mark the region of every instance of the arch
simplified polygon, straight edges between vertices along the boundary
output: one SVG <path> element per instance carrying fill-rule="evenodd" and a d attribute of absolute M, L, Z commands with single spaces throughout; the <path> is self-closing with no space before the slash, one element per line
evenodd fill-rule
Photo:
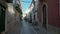
<path fill-rule="evenodd" d="M 43 21 L 42 26 L 47 29 L 48 27 L 48 8 L 47 3 L 43 3 Z"/>

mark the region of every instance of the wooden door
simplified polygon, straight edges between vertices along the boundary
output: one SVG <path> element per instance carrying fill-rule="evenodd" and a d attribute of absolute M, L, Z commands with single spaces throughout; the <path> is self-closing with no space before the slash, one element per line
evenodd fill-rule
<path fill-rule="evenodd" d="M 46 27 L 46 24 L 47 26 L 46 21 L 46 6 L 44 4 L 43 9 L 43 27 L 47 28 Z"/>

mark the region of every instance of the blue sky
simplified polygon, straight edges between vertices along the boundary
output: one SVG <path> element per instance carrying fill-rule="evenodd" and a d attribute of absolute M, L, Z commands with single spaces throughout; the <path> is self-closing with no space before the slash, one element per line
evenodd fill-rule
<path fill-rule="evenodd" d="M 32 0 L 21 0 L 21 3 L 22 11 L 24 14 L 26 10 L 29 6 Z"/>

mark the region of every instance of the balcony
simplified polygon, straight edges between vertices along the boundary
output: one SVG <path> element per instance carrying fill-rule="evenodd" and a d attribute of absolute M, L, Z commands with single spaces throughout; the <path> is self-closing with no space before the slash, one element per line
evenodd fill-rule
<path fill-rule="evenodd" d="M 4 0 L 8 3 L 13 3 L 13 0 Z"/>
<path fill-rule="evenodd" d="M 47 0 L 38 0 L 41 2 L 45 2 Z"/>

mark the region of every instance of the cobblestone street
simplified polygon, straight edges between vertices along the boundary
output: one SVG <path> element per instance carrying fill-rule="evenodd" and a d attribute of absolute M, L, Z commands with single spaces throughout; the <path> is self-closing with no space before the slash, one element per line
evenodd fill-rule
<path fill-rule="evenodd" d="M 7 34 L 20 34 L 21 28 L 21 23 L 18 23 L 14 28 L 6 33 Z"/>
<path fill-rule="evenodd" d="M 34 26 L 31 24 L 25 21 L 23 21 L 17 25 L 16 26 L 14 29 L 7 33 L 8 34 L 48 34 L 48 32 L 44 29 L 43 28 L 39 28 L 39 26 Z M 22 22 L 22 27 L 21 25 Z"/>

